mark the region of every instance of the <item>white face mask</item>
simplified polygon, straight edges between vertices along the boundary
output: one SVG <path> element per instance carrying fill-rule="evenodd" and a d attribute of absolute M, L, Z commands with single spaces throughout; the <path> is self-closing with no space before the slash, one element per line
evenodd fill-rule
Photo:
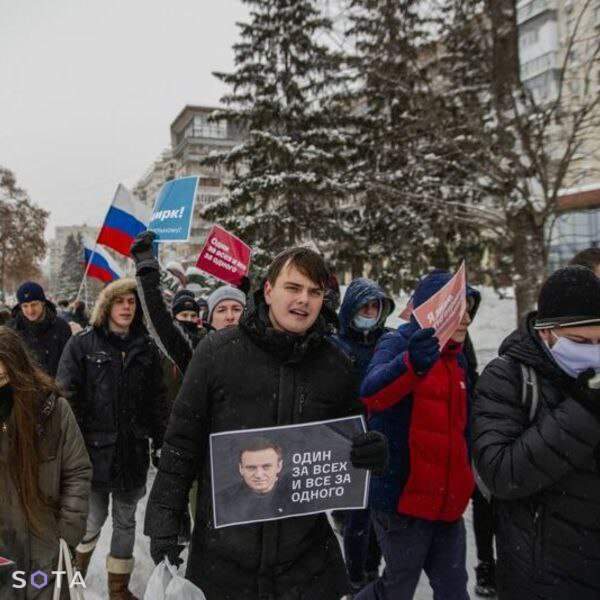
<path fill-rule="evenodd" d="M 377 324 L 379 320 L 379 317 L 370 318 L 364 317 L 360 315 L 356 315 L 353 319 L 353 323 L 356 328 L 362 331 L 369 331 L 373 329 Z"/>
<path fill-rule="evenodd" d="M 552 348 L 549 348 L 551 354 L 556 362 L 563 371 L 574 378 L 584 371 L 591 368 L 596 370 L 600 370 L 600 344 L 588 344 L 575 342 L 567 338 L 557 336 L 552 331 L 551 333 L 557 341 Z"/>

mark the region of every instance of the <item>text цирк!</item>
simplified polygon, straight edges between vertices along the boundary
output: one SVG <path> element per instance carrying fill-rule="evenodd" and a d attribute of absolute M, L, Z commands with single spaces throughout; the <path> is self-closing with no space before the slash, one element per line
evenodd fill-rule
<path fill-rule="evenodd" d="M 182 207 L 178 209 L 157 211 L 152 214 L 151 220 L 153 221 L 157 220 L 162 221 L 168 219 L 176 219 L 174 218 L 180 219 L 182 218 L 186 207 Z"/>

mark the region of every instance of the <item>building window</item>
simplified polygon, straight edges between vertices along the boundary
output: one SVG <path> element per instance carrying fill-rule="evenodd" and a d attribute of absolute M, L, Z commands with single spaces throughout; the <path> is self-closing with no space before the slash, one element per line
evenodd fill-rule
<path fill-rule="evenodd" d="M 569 62 L 573 65 L 577 65 L 578 63 L 579 55 L 577 49 L 573 48 L 572 47 L 569 53 Z"/>
<path fill-rule="evenodd" d="M 202 138 L 227 139 L 227 121 L 209 122 L 206 116 L 196 115 L 187 126 L 184 133 L 184 138 Z"/>
<path fill-rule="evenodd" d="M 549 268 L 553 270 L 564 265 L 579 251 L 592 246 L 597 246 L 600 233 L 600 209 L 567 212 L 558 217 L 552 229 L 551 236 L 549 258 Z"/>
<path fill-rule="evenodd" d="M 569 88 L 570 92 L 574 95 L 578 95 L 580 90 L 579 81 L 578 79 L 574 79 L 569 82 Z"/>
<path fill-rule="evenodd" d="M 539 29 L 531 29 L 523 32 L 519 37 L 519 41 L 521 48 L 525 48 L 534 44 L 539 41 Z"/>

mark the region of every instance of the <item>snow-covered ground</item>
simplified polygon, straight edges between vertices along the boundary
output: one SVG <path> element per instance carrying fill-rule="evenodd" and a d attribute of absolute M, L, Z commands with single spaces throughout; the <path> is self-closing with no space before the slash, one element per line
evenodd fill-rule
<path fill-rule="evenodd" d="M 494 356 L 501 341 L 514 329 L 516 321 L 514 300 L 500 299 L 490 288 L 482 288 L 482 301 L 477 316 L 470 330 L 479 361 L 481 370 Z M 112 528 L 109 518 L 101 534 L 100 540 L 92 559 L 86 581 L 87 588 L 85 594 L 86 600 L 102 600 L 108 597 L 105 564 L 105 558 L 109 551 Z M 137 597 L 142 598 L 148 580 L 153 568 L 153 563 L 149 553 L 149 540 L 142 533 L 147 496 L 138 504 L 137 515 L 138 532 L 134 552 L 136 563 L 130 589 Z M 468 542 L 467 561 L 470 580 L 470 591 L 473 598 L 472 590 L 476 560 L 475 546 L 471 521 L 471 509 L 465 515 Z M 432 594 L 427 579 L 424 575 L 420 582 L 415 596 L 415 600 L 431 600 Z M 406 297 L 397 299 L 397 313 L 406 305 Z M 147 487 L 149 492 L 156 472 L 151 467 Z M 395 326 L 401 322 L 395 317 L 389 317 L 388 326 Z"/>

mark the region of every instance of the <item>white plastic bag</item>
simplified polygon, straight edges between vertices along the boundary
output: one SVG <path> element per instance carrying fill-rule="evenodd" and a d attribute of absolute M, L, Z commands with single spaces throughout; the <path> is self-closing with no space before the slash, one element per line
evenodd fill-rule
<path fill-rule="evenodd" d="M 148 582 L 144 596 L 144 600 L 206 600 L 204 593 L 196 586 L 191 582 L 178 574 L 176 569 L 166 558 L 155 567 Z"/>
<path fill-rule="evenodd" d="M 59 555 L 57 571 L 66 573 L 66 577 L 60 575 L 60 589 L 58 586 L 59 576 L 56 576 L 55 585 L 53 595 L 53 600 L 58 600 L 61 596 L 61 589 L 64 587 L 68 588 L 70 600 L 83 600 L 84 596 L 82 588 L 78 586 L 71 587 L 70 589 L 69 584 L 73 581 L 75 570 L 73 566 L 68 544 L 64 539 L 60 538 L 59 543 Z"/>

